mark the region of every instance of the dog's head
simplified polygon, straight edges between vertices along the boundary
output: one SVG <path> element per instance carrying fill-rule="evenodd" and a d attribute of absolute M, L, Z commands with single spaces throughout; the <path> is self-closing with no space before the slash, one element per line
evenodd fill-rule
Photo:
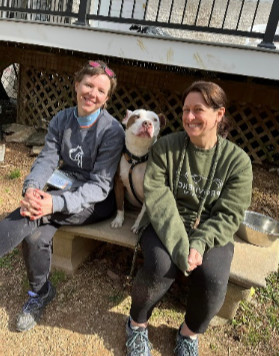
<path fill-rule="evenodd" d="M 143 138 L 148 140 L 152 140 L 156 139 L 160 131 L 160 128 L 165 126 L 166 122 L 165 116 L 162 114 L 156 114 L 155 112 L 142 109 L 139 109 L 134 111 L 127 110 L 126 115 L 122 122 L 126 127 L 126 131 L 128 131 L 134 136 Z"/>

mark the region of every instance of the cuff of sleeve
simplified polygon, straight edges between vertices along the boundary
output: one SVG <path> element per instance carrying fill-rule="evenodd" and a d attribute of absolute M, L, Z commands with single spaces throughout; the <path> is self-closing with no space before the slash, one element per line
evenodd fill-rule
<path fill-rule="evenodd" d="M 203 256 L 205 251 L 206 245 L 201 241 L 197 240 L 194 240 L 190 241 L 190 248 L 192 248 L 198 251 L 201 255 L 202 256 Z"/>
<path fill-rule="evenodd" d="M 23 198 L 25 194 L 27 189 L 30 188 L 38 189 L 37 188 L 39 187 L 34 183 L 30 182 L 23 185 L 22 194 Z"/>
<path fill-rule="evenodd" d="M 65 204 L 64 198 L 60 196 L 53 195 L 52 197 L 53 203 L 53 213 L 58 212 L 62 212 L 64 210 Z"/>

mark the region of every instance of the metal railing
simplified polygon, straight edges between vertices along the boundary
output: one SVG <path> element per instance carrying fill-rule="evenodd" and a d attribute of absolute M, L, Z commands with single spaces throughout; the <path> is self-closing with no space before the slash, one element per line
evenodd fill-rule
<path fill-rule="evenodd" d="M 15 18 L 30 21 L 44 21 L 69 24 L 75 26 L 93 26 L 115 28 L 119 30 L 123 28 L 153 35 L 163 36 L 184 37 L 186 33 L 190 38 L 196 34 L 213 35 L 217 42 L 223 42 L 226 37 L 243 38 L 248 40 L 259 39 L 258 46 L 271 49 L 276 49 L 274 42 L 279 42 L 278 28 L 279 16 L 279 0 L 171 0 L 63 0 L 0 0 L 0 18 Z"/>

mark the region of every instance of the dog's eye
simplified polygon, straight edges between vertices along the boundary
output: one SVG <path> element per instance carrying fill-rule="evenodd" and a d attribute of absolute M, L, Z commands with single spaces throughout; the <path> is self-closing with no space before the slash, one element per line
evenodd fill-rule
<path fill-rule="evenodd" d="M 156 123 L 158 120 L 158 119 L 154 117 L 153 119 Z"/>

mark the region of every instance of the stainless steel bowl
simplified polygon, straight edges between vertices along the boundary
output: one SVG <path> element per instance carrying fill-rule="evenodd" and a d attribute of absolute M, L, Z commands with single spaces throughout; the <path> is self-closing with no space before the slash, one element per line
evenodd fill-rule
<path fill-rule="evenodd" d="M 238 231 L 237 231 L 236 235 L 242 239 L 252 244 L 260 246 L 267 247 L 271 245 L 279 236 L 279 222 L 269 217 L 259 213 L 252 211 L 245 211 L 244 219 L 240 226 Z"/>

